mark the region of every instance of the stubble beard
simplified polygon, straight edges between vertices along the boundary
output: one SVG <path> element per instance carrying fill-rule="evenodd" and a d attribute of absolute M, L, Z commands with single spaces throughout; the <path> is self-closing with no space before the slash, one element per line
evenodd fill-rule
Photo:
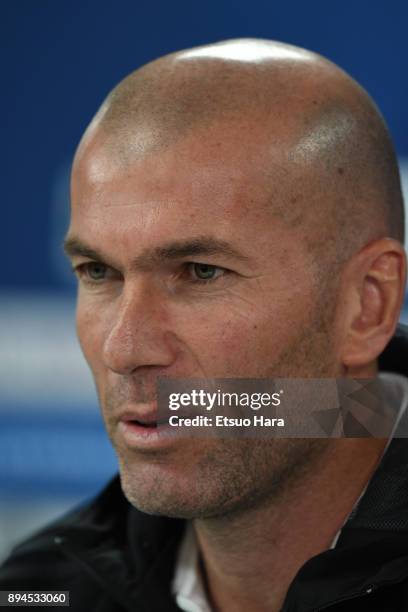
<path fill-rule="evenodd" d="M 137 469 L 123 456 L 119 458 L 121 483 L 124 494 L 131 504 L 145 513 L 185 519 L 198 519 L 221 518 L 230 515 L 237 515 L 267 504 L 277 503 L 285 493 L 303 479 L 308 477 L 314 466 L 325 454 L 329 445 L 327 439 L 282 439 L 262 440 L 250 439 L 244 440 L 224 439 L 218 441 L 218 447 L 203 452 L 201 457 L 191 465 L 178 468 L 185 473 L 168 478 L 165 471 L 153 470 L 143 482 L 137 474 Z"/>
<path fill-rule="evenodd" d="M 310 476 L 331 446 L 329 439 L 291 439 L 219 438 L 214 440 L 195 439 L 184 450 L 191 449 L 191 454 L 186 453 L 175 462 L 175 469 L 171 470 L 172 455 L 163 458 L 163 467 L 158 462 L 146 467 L 149 458 L 142 458 L 143 465 L 128 453 L 117 448 L 122 488 L 129 502 L 141 511 L 151 514 L 188 519 L 200 519 L 233 516 L 265 505 L 278 503 L 285 493 L 302 480 Z M 279 363 L 274 365 L 274 370 L 287 373 L 284 377 L 319 378 L 334 375 L 334 366 L 329 333 L 326 328 L 327 320 L 316 318 L 311 326 L 304 330 L 298 339 L 280 356 Z"/>

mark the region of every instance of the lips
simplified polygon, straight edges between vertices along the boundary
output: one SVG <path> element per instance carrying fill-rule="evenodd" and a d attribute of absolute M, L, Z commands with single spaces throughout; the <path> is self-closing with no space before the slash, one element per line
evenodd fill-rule
<path fill-rule="evenodd" d="M 170 426 L 168 420 L 159 420 L 159 416 L 156 410 L 152 410 L 151 405 L 148 411 L 143 411 L 143 409 L 128 411 L 119 416 L 116 430 L 121 447 L 123 445 L 133 452 L 138 451 L 145 453 L 167 452 L 177 441 L 177 437 Z"/>
<path fill-rule="evenodd" d="M 147 428 L 156 428 L 157 426 L 157 422 L 152 422 L 146 423 L 136 419 L 134 420 L 129 420 L 125 422 L 129 423 Z"/>
<path fill-rule="evenodd" d="M 156 421 L 148 422 L 144 422 L 140 420 L 136 419 L 130 419 L 132 420 L 123 421 L 126 423 L 132 425 L 134 425 L 148 429 L 155 429 L 157 428 L 159 424 L 163 424 L 165 423 Z"/>
<path fill-rule="evenodd" d="M 121 416 L 119 420 L 122 422 L 140 426 L 146 428 L 155 428 L 159 425 L 167 424 L 169 420 L 165 419 L 159 420 L 157 412 L 152 412 L 144 414 L 135 413 L 131 412 L 127 412 Z"/>

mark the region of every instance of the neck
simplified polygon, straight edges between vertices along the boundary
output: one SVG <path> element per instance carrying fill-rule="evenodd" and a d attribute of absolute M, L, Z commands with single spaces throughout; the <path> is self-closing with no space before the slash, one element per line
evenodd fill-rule
<path fill-rule="evenodd" d="M 336 534 L 342 526 L 379 462 L 386 443 L 385 439 L 338 439 L 330 441 L 327 452 L 318 459 L 319 465 L 314 464 L 312 470 L 277 499 L 262 504 L 240 515 L 198 520 L 194 524 L 203 562 L 203 571 L 209 598 L 216 612 L 243 611 L 259 612 L 280 610 L 290 584 L 298 571 L 307 560 L 329 548 Z"/>

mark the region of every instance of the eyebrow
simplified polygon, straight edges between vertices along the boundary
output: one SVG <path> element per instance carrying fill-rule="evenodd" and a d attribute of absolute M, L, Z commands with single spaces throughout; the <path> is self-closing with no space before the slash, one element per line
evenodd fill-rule
<path fill-rule="evenodd" d="M 200 236 L 195 238 L 183 241 L 177 241 L 171 242 L 162 246 L 146 250 L 136 257 L 132 263 L 132 267 L 143 269 L 149 267 L 165 262 L 184 258 L 190 256 L 200 256 L 223 255 L 244 262 L 249 262 L 250 258 L 237 251 L 231 244 L 226 241 L 209 236 Z M 70 257 L 81 256 L 100 261 L 106 260 L 102 252 L 89 246 L 78 238 L 74 237 L 67 237 L 64 242 L 64 251 Z"/>

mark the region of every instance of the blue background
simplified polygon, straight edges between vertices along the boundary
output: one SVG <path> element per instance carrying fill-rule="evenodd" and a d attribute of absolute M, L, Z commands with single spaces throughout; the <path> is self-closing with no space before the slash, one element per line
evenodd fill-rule
<path fill-rule="evenodd" d="M 0 115 L 2 120 L 1 175 L 2 208 L 5 213 L 0 250 L 2 265 L 0 280 L 0 361 L 0 552 L 1 556 L 1 507 L 5 508 L 2 525 L 12 526 L 5 546 L 32 524 L 26 517 L 19 526 L 9 521 L 13 511 L 24 503 L 29 516 L 31 505 L 40 503 L 37 523 L 45 519 L 47 498 L 53 502 L 54 512 L 95 492 L 116 469 L 115 457 L 101 425 L 92 384 L 74 341 L 74 282 L 59 247 L 68 221 L 68 179 L 70 162 L 80 136 L 108 91 L 125 75 L 147 61 L 173 50 L 233 37 L 264 37 L 288 42 L 320 52 L 344 68 L 362 84 L 377 102 L 389 125 L 404 169 L 408 155 L 408 36 L 408 2 L 400 1 L 355 1 L 276 2 L 263 0 L 144 2 L 125 0 L 4 0 L 0 3 L 1 79 Z"/>
<path fill-rule="evenodd" d="M 242 1 L 168 2 L 81 0 L 2 0 L 0 38 L 2 42 L 1 67 L 2 92 L 0 103 L 3 128 L 3 146 L 1 150 L 2 192 L 8 213 L 6 232 L 0 245 L 2 260 L 6 259 L 11 265 L 3 266 L 1 281 L 6 288 L 64 289 L 65 285 L 50 256 L 50 192 L 57 173 L 69 162 L 83 130 L 108 91 L 125 75 L 148 60 L 177 49 L 231 37 L 249 36 L 274 38 L 309 48 L 325 55 L 351 73 L 373 96 L 388 121 L 399 154 L 408 156 L 408 134 L 406 112 L 408 105 L 408 3 L 401 1 L 307 2 Z"/>

